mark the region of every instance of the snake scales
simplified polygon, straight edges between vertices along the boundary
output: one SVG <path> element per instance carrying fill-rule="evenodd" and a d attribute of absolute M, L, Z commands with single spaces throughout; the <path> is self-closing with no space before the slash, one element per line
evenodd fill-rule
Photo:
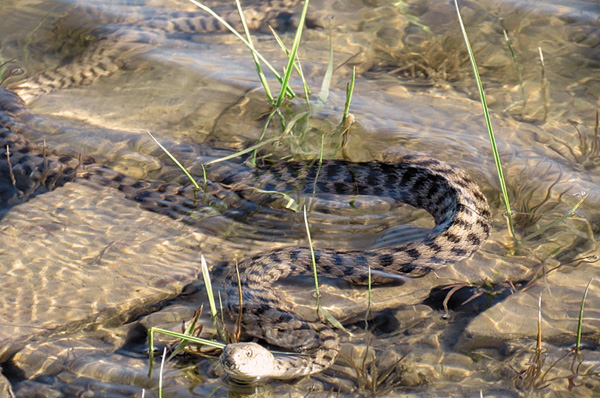
<path fill-rule="evenodd" d="M 307 162 L 290 162 L 274 165 L 259 172 L 230 174 L 217 181 L 207 182 L 205 193 L 198 193 L 192 187 L 135 180 L 104 167 L 90 158 L 58 153 L 34 145 L 23 137 L 34 130 L 38 119 L 28 112 L 21 98 L 4 89 L 0 89 L 0 175 L 9 181 L 19 195 L 28 196 L 61 186 L 67 182 L 81 179 L 116 188 L 148 209 L 193 222 L 190 213 L 210 200 L 221 200 L 232 206 L 245 197 L 250 182 L 270 191 L 286 191 L 300 180 L 307 194 L 315 187 L 318 193 L 388 196 L 396 201 L 424 209 L 434 217 L 435 225 L 428 237 L 420 241 L 393 247 L 363 251 L 319 249 L 314 252 L 318 273 L 362 285 L 366 283 L 368 270 L 379 270 L 408 277 L 417 277 L 465 258 L 477 250 L 490 233 L 490 212 L 485 198 L 475 183 L 462 171 L 436 160 L 421 156 L 389 158 L 384 162 L 353 163 L 342 161 L 325 161 L 321 166 Z M 279 280 L 295 276 L 312 275 L 312 261 L 309 247 L 289 247 L 253 256 L 239 264 L 243 306 L 239 308 L 237 275 L 232 270 L 226 278 L 224 291 L 227 297 L 228 311 L 234 319 L 241 312 L 243 326 L 246 334 L 301 355 L 275 356 L 257 343 L 237 343 L 228 345 L 223 353 L 221 362 L 226 372 L 236 379 L 251 379 L 269 377 L 288 379 L 319 372 L 331 366 L 338 355 L 339 339 L 334 330 L 324 322 L 306 320 L 296 315 L 291 305 L 280 300 L 273 292 L 272 285 Z M 113 35 L 94 48 L 85 60 L 37 75 L 25 82 L 12 86 L 26 101 L 58 88 L 88 83 L 92 80 L 111 73 L 123 48 L 109 46 L 117 40 Z M 198 30 L 196 26 L 179 21 L 176 25 Z"/>

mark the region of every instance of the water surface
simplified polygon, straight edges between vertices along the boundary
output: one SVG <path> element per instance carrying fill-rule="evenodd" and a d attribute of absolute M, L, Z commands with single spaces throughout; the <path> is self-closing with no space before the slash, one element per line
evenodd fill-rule
<path fill-rule="evenodd" d="M 348 319 L 339 361 L 324 374 L 290 384 L 273 382 L 258 390 L 257 396 L 355 396 L 359 394 L 389 396 L 593 396 L 599 393 L 598 355 L 600 287 L 593 281 L 586 300 L 582 356 L 574 362 L 572 353 L 581 301 L 586 284 L 597 275 L 600 191 L 598 170 L 600 141 L 596 118 L 600 86 L 600 12 L 594 1 L 542 1 L 463 2 L 460 8 L 480 66 L 514 212 L 518 244 L 508 235 L 495 168 L 472 74 L 452 3 L 432 1 L 314 1 L 309 7 L 309 21 L 299 55 L 312 95 L 311 114 L 305 134 L 295 130 L 277 145 L 263 148 L 261 154 L 272 159 L 311 158 L 326 157 L 359 161 L 379 159 L 391 148 L 403 154 L 421 152 L 465 169 L 484 190 L 494 213 L 494 234 L 472 258 L 402 286 L 374 289 L 371 321 L 366 329 L 367 291 L 324 286 L 324 303 L 337 318 Z M 203 283 L 197 279 L 201 252 L 212 267 L 279 246 L 307 243 L 301 215 L 277 209 L 263 209 L 244 222 L 208 205 L 198 216 L 202 223 L 191 226 L 143 209 L 110 188 L 75 182 L 47 194 L 4 202 L 1 238 L 0 357 L 4 374 L 16 396 L 142 396 L 157 396 L 157 375 L 148 380 L 145 328 L 155 326 L 177 330 L 205 300 Z M 195 176 L 201 176 L 201 162 L 252 146 L 260 140 L 269 108 L 248 50 L 231 35 L 221 33 L 161 34 L 147 26 L 169 12 L 196 10 L 183 0 L 97 1 L 6 1 L 0 7 L 0 39 L 4 73 L 21 66 L 26 73 L 6 80 L 2 86 L 14 87 L 37 73 L 79 60 L 98 39 L 120 32 L 115 48 L 122 53 L 116 71 L 91 83 L 27 99 L 30 111 L 40 116 L 39 135 L 26 138 L 55 150 L 84 153 L 133 178 L 182 183 L 185 178 L 147 135 L 148 130 L 176 154 Z M 365 198 L 357 202 L 331 196 L 308 217 L 316 247 L 370 248 L 418 238 L 433 223 L 427 214 L 407 207 L 391 214 L 386 198 Z M 225 396 L 238 393 L 222 379 L 220 369 L 212 359 L 186 357 L 165 364 L 165 393 L 169 396 Z M 253 37 L 262 54 L 281 71 L 286 60 L 273 37 L 263 28 Z M 355 66 L 357 75 L 351 107 L 354 122 L 345 135 L 338 128 L 345 100 L 345 87 Z M 281 293 L 309 312 L 313 302 L 310 284 L 281 286 Z M 335 65 L 327 104 L 318 105 L 317 98 L 329 57 L 329 25 Z M 538 330 L 538 304 L 540 296 L 544 356 L 539 373 L 529 376 Z M 284 105 L 288 122 L 307 108 L 301 97 Z M 530 239 L 522 240 L 571 211 L 585 192 L 586 198 L 574 214 Z M 265 138 L 281 136 L 279 125 L 273 124 Z M 280 30 L 283 40 L 291 46 L 293 31 Z M 198 147 L 211 148 L 210 154 L 197 159 Z M 304 90 L 296 76 L 291 87 L 299 94 Z M 214 5 L 221 13 L 233 8 L 218 1 Z M 271 74 L 267 76 L 276 94 L 279 89 Z M 447 312 L 442 305 L 449 295 Z"/>

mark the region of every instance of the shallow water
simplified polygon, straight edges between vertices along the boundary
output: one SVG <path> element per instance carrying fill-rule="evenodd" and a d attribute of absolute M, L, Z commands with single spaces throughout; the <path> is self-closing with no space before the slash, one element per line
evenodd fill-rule
<path fill-rule="evenodd" d="M 472 75 L 452 5 L 445 1 L 314 1 L 299 55 L 314 101 L 307 135 L 294 131 L 278 146 L 262 149 L 273 158 L 318 157 L 323 135 L 323 156 L 358 161 L 378 159 L 391 147 L 402 153 L 422 152 L 468 171 L 485 192 L 494 213 L 494 233 L 472 258 L 401 286 L 374 289 L 372 300 L 373 319 L 366 331 L 367 291 L 324 286 L 323 303 L 353 334 L 342 333 L 342 352 L 335 366 L 323 374 L 289 384 L 272 382 L 256 391 L 257 396 L 355 396 L 359 394 L 389 396 L 596 396 L 600 390 L 598 344 L 600 336 L 600 287 L 593 281 L 586 300 L 582 354 L 573 367 L 572 353 L 581 301 L 586 284 L 598 274 L 600 138 L 595 128 L 600 90 L 600 9 L 594 1 L 494 2 L 464 2 L 462 12 L 482 74 L 515 216 L 517 236 L 522 239 L 560 218 L 576 205 L 584 191 L 587 197 L 574 214 L 532 238 L 515 244 L 507 232 L 495 169 Z M 244 224 L 208 206 L 198 216 L 202 223 L 193 227 L 142 209 L 113 189 L 77 182 L 25 201 L 16 199 L 4 204 L 1 232 L 0 358 L 3 373 L 16 396 L 142 396 L 157 396 L 158 375 L 148 380 L 145 328 L 155 326 L 179 330 L 205 300 L 204 287 L 197 277 L 201 252 L 211 266 L 284 245 L 306 243 L 301 214 L 264 209 Z M 61 89 L 29 100 L 29 110 L 40 116 L 39 135 L 26 137 L 55 150 L 89 154 L 115 170 L 140 179 L 184 182 L 179 172 L 146 134 L 149 130 L 197 176 L 201 175 L 200 161 L 193 156 L 199 144 L 218 149 L 210 158 L 254 145 L 259 139 L 269 110 L 247 50 L 230 35 L 221 33 L 139 36 L 148 22 L 167 12 L 195 10 L 190 3 L 164 0 L 115 1 L 99 6 L 93 1 L 5 1 L 0 7 L 1 58 L 27 71 L 2 83 L 12 88 L 36 73 L 74 61 L 107 32 L 120 32 L 120 69 L 87 85 Z M 316 247 L 377 247 L 417 238 L 433 224 L 427 213 L 406 207 L 390 216 L 390 204 L 384 198 L 365 198 L 351 204 L 346 197 L 323 198 L 327 211 L 310 212 L 311 229 Z M 249 395 L 222 381 L 220 368 L 210 359 L 180 358 L 165 365 L 166 396 Z M 351 106 L 354 122 L 345 138 L 337 130 L 353 65 L 358 75 Z M 262 54 L 281 70 L 286 61 L 271 34 L 257 32 L 254 38 Z M 331 29 L 335 68 L 327 104 L 318 108 L 316 100 L 329 58 L 328 25 Z M 538 376 L 528 377 L 537 334 L 538 299 L 542 297 L 543 364 Z M 280 286 L 281 292 L 306 312 L 314 303 L 307 284 Z M 301 98 L 285 106 L 287 120 L 306 109 Z M 440 285 L 449 297 L 449 313 L 442 308 L 443 300 L 429 292 Z M 517 60 L 512 59 L 502 30 L 506 30 Z M 291 44 L 293 33 L 283 31 L 283 40 Z M 294 91 L 303 92 L 298 78 L 293 78 Z M 272 127 L 266 137 L 280 136 L 281 131 Z M 210 329 L 208 315 L 201 321 Z"/>

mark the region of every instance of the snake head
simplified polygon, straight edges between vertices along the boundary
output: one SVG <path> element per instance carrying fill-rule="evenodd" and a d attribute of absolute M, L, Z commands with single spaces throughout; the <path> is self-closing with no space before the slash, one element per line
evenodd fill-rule
<path fill-rule="evenodd" d="M 240 380 L 253 380 L 270 377 L 274 376 L 275 362 L 274 356 L 265 348 L 255 343 L 236 343 L 230 344 L 225 347 L 221 356 L 221 363 L 225 371 L 230 377 Z"/>

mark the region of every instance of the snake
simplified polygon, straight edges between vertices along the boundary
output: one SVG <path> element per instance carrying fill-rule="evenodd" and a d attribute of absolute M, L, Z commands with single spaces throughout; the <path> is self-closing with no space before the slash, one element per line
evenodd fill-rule
<path fill-rule="evenodd" d="M 175 12 L 156 13 L 149 15 L 139 15 L 134 7 L 128 16 L 119 16 L 122 20 L 116 24 L 117 28 L 93 29 L 90 35 L 94 38 L 82 44 L 85 48 L 80 57 L 67 57 L 68 61 L 56 68 L 38 72 L 28 78 L 7 86 L 28 104 L 39 97 L 60 89 L 88 85 L 101 78 L 109 76 L 127 65 L 127 54 L 144 52 L 148 47 L 165 42 L 170 39 L 181 39 L 198 33 L 211 34 L 228 32 L 228 27 L 203 11 Z M 293 28 L 296 22 L 294 10 L 301 4 L 301 0 L 271 0 L 267 1 L 255 1 L 242 9 L 248 30 L 255 32 L 270 32 L 271 27 L 277 31 L 284 31 Z M 67 14 L 82 14 L 91 18 L 97 24 L 108 12 L 103 8 L 111 6 L 99 4 L 94 6 L 85 6 L 77 5 Z M 238 10 L 223 9 L 220 16 L 225 23 L 239 31 L 243 31 Z M 317 22 L 308 17 L 306 24 L 317 26 Z"/>
<path fill-rule="evenodd" d="M 490 211 L 485 197 L 476 184 L 464 171 L 423 155 L 408 155 L 391 160 L 356 163 L 336 160 L 325 162 L 319 167 L 306 162 L 286 163 L 273 168 L 263 175 L 268 181 L 274 174 L 278 180 L 303 181 L 311 190 L 315 180 L 319 192 L 343 195 L 366 195 L 387 196 L 399 203 L 406 203 L 425 210 L 434 218 L 435 226 L 424 239 L 401 245 L 370 250 L 354 250 L 320 249 L 314 250 L 314 264 L 318 275 L 324 275 L 359 285 L 367 284 L 370 270 L 407 277 L 419 277 L 468 257 L 478 249 L 491 233 Z M 222 363 L 225 370 L 232 378 L 239 380 L 267 378 L 291 379 L 320 372 L 328 368 L 335 362 L 340 344 L 338 335 L 326 322 L 304 320 L 295 315 L 291 306 L 283 304 L 272 289 L 277 280 L 298 276 L 310 276 L 314 273 L 311 247 L 287 247 L 256 255 L 239 263 L 243 307 L 230 305 L 231 316 L 241 312 L 246 333 L 273 345 L 301 355 L 274 355 L 259 344 L 251 343 L 228 344 L 222 355 Z M 231 303 L 236 301 L 238 288 L 237 275 L 232 272 L 227 276 L 226 291 Z M 280 186 L 274 180 L 269 186 L 276 189 Z M 323 176 L 317 179 L 319 169 Z"/>
<path fill-rule="evenodd" d="M 13 187 L 15 196 L 28 197 L 58 188 L 68 182 L 84 180 L 117 189 L 146 209 L 194 224 L 193 211 L 211 201 L 220 201 L 234 207 L 256 192 L 251 186 L 259 186 L 266 192 L 284 192 L 291 189 L 307 194 L 367 195 L 391 198 L 397 205 L 408 204 L 427 211 L 436 224 L 423 239 L 399 245 L 368 250 L 344 250 L 303 246 L 284 247 L 250 257 L 239 263 L 238 272 L 230 266 L 223 283 L 226 310 L 232 319 L 240 318 L 243 331 L 254 341 L 231 343 L 225 346 L 220 361 L 225 373 L 234 380 L 243 381 L 263 379 L 292 379 L 321 372 L 331 367 L 339 354 L 340 338 L 332 326 L 321 319 L 306 319 L 295 313 L 293 306 L 277 296 L 272 287 L 277 281 L 299 276 L 324 275 L 362 286 L 367 285 L 371 271 L 385 276 L 370 281 L 375 284 L 389 283 L 389 274 L 404 278 L 417 278 L 471 256 L 489 236 L 491 229 L 491 213 L 485 196 L 465 171 L 425 155 L 397 155 L 392 152 L 379 161 L 353 162 L 342 160 L 276 162 L 250 171 L 219 173 L 219 180 L 206 180 L 202 193 L 192 186 L 138 180 L 116 172 L 87 156 L 61 153 L 33 144 L 25 136 L 38 135 L 35 124 L 44 123 L 27 110 L 26 102 L 56 89 L 85 84 L 114 72 L 124 48 L 113 44 L 124 38 L 117 32 L 99 41 L 84 59 L 48 72 L 40 73 L 23 82 L 11 85 L 11 90 L 0 87 L 0 176 Z M 154 19 L 145 32 L 153 33 L 168 26 L 169 31 L 197 31 L 199 22 L 195 16 L 178 18 Z M 275 354 L 257 341 L 286 350 L 287 354 Z M 260 22 L 274 15 L 271 7 L 271 13 L 256 19 Z M 261 205 L 268 205 L 269 195 Z"/>

